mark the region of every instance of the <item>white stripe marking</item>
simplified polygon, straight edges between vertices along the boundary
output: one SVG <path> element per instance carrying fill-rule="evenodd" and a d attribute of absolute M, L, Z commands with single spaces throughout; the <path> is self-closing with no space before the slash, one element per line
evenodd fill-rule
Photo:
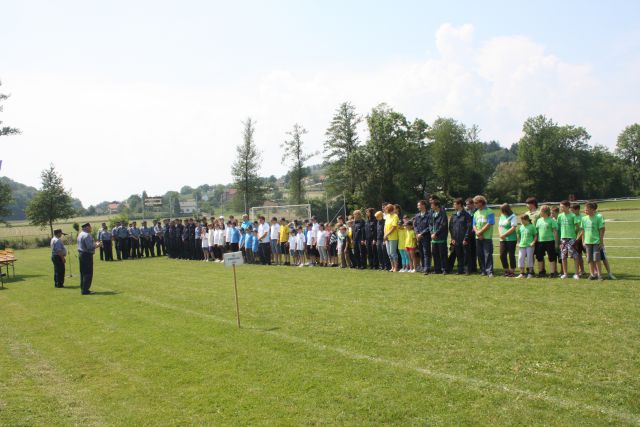
<path fill-rule="evenodd" d="M 505 384 L 491 382 L 461 375 L 457 375 L 436 371 L 426 368 L 412 366 L 402 362 L 353 352 L 343 348 L 329 346 L 279 332 L 271 331 L 259 331 L 279 338 L 285 341 L 302 344 L 323 351 L 327 351 L 339 354 L 352 360 L 362 360 L 399 369 L 415 372 L 430 378 L 451 383 L 461 383 L 479 390 L 489 388 L 506 393 L 521 396 L 528 399 L 541 401 L 567 409 L 573 409 L 607 415 L 632 423 L 640 424 L 640 415 L 617 410 L 612 408 L 584 403 L 567 399 L 560 398 L 515 387 Z M 122 293 L 121 296 L 174 311 L 177 311 L 229 325 L 235 325 L 235 322 L 209 314 L 164 303 L 140 296 L 132 295 L 128 293 Z M 111 289 L 103 288 L 104 290 L 115 291 Z"/>
<path fill-rule="evenodd" d="M 640 256 L 631 256 L 627 257 L 623 256 L 609 256 L 608 253 L 606 259 L 640 259 Z M 495 257 L 499 257 L 501 255 L 497 253 L 493 253 L 494 258 Z M 609 248 L 609 246 L 605 247 L 608 248 Z"/>

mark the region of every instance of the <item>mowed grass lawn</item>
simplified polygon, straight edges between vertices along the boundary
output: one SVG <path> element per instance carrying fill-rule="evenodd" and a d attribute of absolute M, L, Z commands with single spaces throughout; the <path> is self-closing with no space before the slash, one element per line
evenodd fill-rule
<path fill-rule="evenodd" d="M 74 278 L 67 278 L 67 289 L 54 289 L 48 249 L 18 251 L 17 278 L 10 280 L 0 294 L 0 425 L 387 425 L 640 424 L 640 289 L 637 240 L 608 240 L 608 251 L 617 280 L 604 282 L 440 276 L 314 268 L 242 266 L 237 270 L 243 329 L 236 328 L 232 271 L 218 264 L 155 258 L 109 263 L 97 261 L 92 296 L 79 295 L 77 257 L 70 260 Z M 607 224 L 607 233 L 628 239 L 640 236 L 637 223 Z"/>

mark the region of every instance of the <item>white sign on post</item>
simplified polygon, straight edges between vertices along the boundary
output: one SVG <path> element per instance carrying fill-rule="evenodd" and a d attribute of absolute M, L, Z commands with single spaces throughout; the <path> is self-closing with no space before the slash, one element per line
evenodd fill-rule
<path fill-rule="evenodd" d="M 243 257 L 242 252 L 230 252 L 232 253 L 227 253 L 223 255 L 224 262 L 224 266 L 227 267 L 232 267 L 232 266 L 244 264 L 244 260 Z"/>
<path fill-rule="evenodd" d="M 233 267 L 234 286 L 235 300 L 236 305 L 237 323 L 239 329 L 241 326 L 240 321 L 238 295 L 237 288 L 236 265 L 243 265 L 244 261 L 242 254 L 242 252 L 233 252 L 224 254 L 224 263 L 225 267 Z"/>

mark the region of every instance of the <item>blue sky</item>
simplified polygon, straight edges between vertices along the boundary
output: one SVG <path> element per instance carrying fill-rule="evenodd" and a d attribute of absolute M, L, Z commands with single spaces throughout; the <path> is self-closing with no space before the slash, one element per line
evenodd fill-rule
<path fill-rule="evenodd" d="M 465 123 L 480 125 L 482 139 L 496 139 L 506 146 L 518 140 L 524 118 L 545 113 L 559 122 L 585 126 L 593 137 L 592 142 L 614 147 L 617 134 L 627 125 L 640 120 L 640 30 L 637 25 L 640 3 L 634 2 L 485 2 L 383 2 L 294 1 L 196 2 L 130 1 L 90 2 L 0 1 L 0 67 L 1 91 L 11 93 L 1 117 L 5 123 L 21 127 L 23 135 L 3 140 L 13 148 L 2 151 L 2 174 L 38 187 L 40 171 L 52 161 L 64 176 L 66 185 L 87 204 L 145 191 L 160 194 L 187 184 L 229 182 L 235 144 L 240 142 L 241 121 L 249 115 L 258 121 L 256 141 L 262 151 L 262 175 L 284 174 L 279 144 L 296 121 L 308 128 L 307 144 L 310 151 L 321 150 L 325 129 L 337 104 L 350 99 L 363 114 L 382 101 L 409 116 L 432 121 L 439 116 L 451 116 Z M 113 172 L 99 172 L 106 163 Z"/>

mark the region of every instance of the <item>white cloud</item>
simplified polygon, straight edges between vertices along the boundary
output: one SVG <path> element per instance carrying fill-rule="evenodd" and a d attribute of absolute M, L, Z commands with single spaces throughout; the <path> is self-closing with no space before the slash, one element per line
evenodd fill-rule
<path fill-rule="evenodd" d="M 301 123 L 310 131 L 306 139 L 310 151 L 321 150 L 325 130 L 334 111 L 340 102 L 351 100 L 363 114 L 382 101 L 411 118 L 420 117 L 430 122 L 438 116 L 451 116 L 467 124 L 479 124 L 482 139 L 495 139 L 508 146 L 519 138 L 523 121 L 531 115 L 546 114 L 559 122 L 585 126 L 597 142 L 613 146 L 620 130 L 637 119 L 636 114 L 640 106 L 637 97 L 630 97 L 628 91 L 639 84 L 638 73 L 621 73 L 615 82 L 603 78 L 588 64 L 572 64 L 553 54 L 543 45 L 522 35 L 515 35 L 476 40 L 473 26 L 444 24 L 435 33 L 437 55 L 419 61 L 387 63 L 363 71 L 332 64 L 319 70 L 272 70 L 256 75 L 255 80 L 229 86 L 223 82 L 212 82 L 207 87 L 179 86 L 132 81 L 94 80 L 88 78 L 16 75 L 3 76 L 9 90 L 20 95 L 7 100 L 3 121 L 23 128 L 24 134 L 11 140 L 15 148 L 4 154 L 3 173 L 22 182 L 38 185 L 38 173 L 52 161 L 60 168 L 66 182 L 86 204 L 124 196 L 146 189 L 151 194 L 190 185 L 230 181 L 230 167 L 241 136 L 241 121 L 250 116 L 257 120 L 256 140 L 263 151 L 262 174 L 282 175 L 287 168 L 282 164 L 280 144 L 294 123 Z"/>

